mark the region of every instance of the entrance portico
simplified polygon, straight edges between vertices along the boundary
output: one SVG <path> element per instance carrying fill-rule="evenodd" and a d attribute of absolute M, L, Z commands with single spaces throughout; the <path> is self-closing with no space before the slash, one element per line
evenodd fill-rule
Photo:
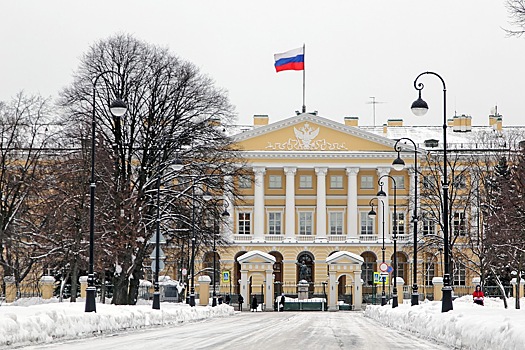
<path fill-rule="evenodd" d="M 243 297 L 245 301 L 249 304 L 251 300 L 249 293 L 249 280 L 251 276 L 256 274 L 263 275 L 265 287 L 264 298 L 264 302 L 267 308 L 273 311 L 273 266 L 276 261 L 275 257 L 267 253 L 258 250 L 254 250 L 241 255 L 237 260 L 241 266 L 240 293 Z"/>
<path fill-rule="evenodd" d="M 362 302 L 361 266 L 365 260 L 361 256 L 347 251 L 339 251 L 329 256 L 326 260 L 328 267 L 329 284 L 328 303 L 328 310 L 337 310 L 337 304 L 338 294 L 337 282 L 340 276 L 345 275 L 352 275 L 354 296 L 353 297 L 353 301 L 354 309 L 361 309 Z"/>

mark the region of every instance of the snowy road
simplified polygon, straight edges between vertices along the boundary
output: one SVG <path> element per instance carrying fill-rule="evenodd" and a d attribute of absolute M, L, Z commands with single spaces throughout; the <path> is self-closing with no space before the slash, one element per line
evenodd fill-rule
<path fill-rule="evenodd" d="M 161 328 L 135 330 L 92 338 L 51 344 L 26 347 L 23 349 L 66 349 L 73 350 L 90 349 L 119 350 L 150 349 L 154 350 L 169 349 L 187 350 L 200 349 L 227 349 L 231 350 L 270 349 L 274 350 L 281 349 L 291 350 L 296 349 L 322 349 L 326 350 L 337 349 L 372 349 L 376 350 L 385 349 L 420 349 L 448 349 L 437 344 L 425 341 L 409 334 L 402 334 L 388 328 L 383 328 L 374 321 L 363 317 L 363 313 L 351 312 L 289 312 L 281 313 L 271 312 L 257 313 L 243 312 L 231 317 L 211 319 L 205 321 Z"/>

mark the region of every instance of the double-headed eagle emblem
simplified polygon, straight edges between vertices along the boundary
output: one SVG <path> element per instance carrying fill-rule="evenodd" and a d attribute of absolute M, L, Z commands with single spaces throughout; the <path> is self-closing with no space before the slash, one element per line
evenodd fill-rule
<path fill-rule="evenodd" d="M 312 140 L 316 138 L 318 136 L 320 129 L 318 128 L 315 130 L 310 127 L 309 123 L 305 123 L 304 126 L 299 129 L 298 129 L 294 127 L 294 131 L 297 139 L 301 142 L 302 146 L 303 149 L 307 149 L 308 150 L 312 148 Z"/>

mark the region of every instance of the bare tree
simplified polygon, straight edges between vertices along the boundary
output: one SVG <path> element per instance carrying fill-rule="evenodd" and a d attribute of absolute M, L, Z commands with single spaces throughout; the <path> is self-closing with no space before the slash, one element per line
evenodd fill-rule
<path fill-rule="evenodd" d="M 513 29 L 504 29 L 506 33 L 510 36 L 514 36 L 521 37 L 525 32 L 525 0 L 506 0 L 505 6 L 506 6 L 509 16 L 509 20 L 510 24 L 515 28 Z"/>
<path fill-rule="evenodd" d="M 144 259 L 148 254 L 147 242 L 153 234 L 157 204 L 155 198 L 158 177 L 162 180 L 163 223 L 175 243 L 181 231 L 187 234 L 188 227 L 180 229 L 187 224 L 195 225 L 202 221 L 194 220 L 188 211 L 191 207 L 184 200 L 191 196 L 193 186 L 206 187 L 217 193 L 233 190 L 223 183 L 208 180 L 218 177 L 233 176 L 242 168 L 242 161 L 220 125 L 233 119 L 233 107 L 229 104 L 225 91 L 215 87 L 213 81 L 202 73 L 191 63 L 181 60 L 164 49 L 147 44 L 128 35 L 118 35 L 94 44 L 83 57 L 73 84 L 62 92 L 61 104 L 66 110 L 72 129 L 88 125 L 95 108 L 97 136 L 96 155 L 97 186 L 96 237 L 97 271 L 111 272 L 114 286 L 113 304 L 133 304 L 136 300 L 139 280 L 142 276 Z M 126 101 L 128 109 L 124 119 L 114 118 L 105 107 L 114 96 L 122 97 Z M 92 79 L 108 69 L 120 74 L 105 74 L 96 87 L 95 106 L 92 105 Z M 186 165 L 181 172 L 171 171 L 168 165 L 181 158 Z M 190 186 L 183 186 L 182 175 L 191 180 Z M 201 199 L 191 198 L 191 204 Z M 207 230 L 196 230 L 204 235 Z"/>

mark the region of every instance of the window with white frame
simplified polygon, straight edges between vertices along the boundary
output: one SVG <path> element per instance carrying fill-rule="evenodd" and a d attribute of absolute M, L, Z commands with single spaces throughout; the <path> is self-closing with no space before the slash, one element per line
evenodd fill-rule
<path fill-rule="evenodd" d="M 373 189 L 374 187 L 374 185 L 373 176 L 367 175 L 363 175 L 359 178 L 361 179 L 360 187 L 363 189 Z"/>
<path fill-rule="evenodd" d="M 403 212 L 396 212 L 397 216 L 397 235 L 404 235 L 405 233 L 405 213 Z M 395 217 L 393 213 L 392 214 L 392 224 L 394 224 Z"/>
<path fill-rule="evenodd" d="M 465 189 L 467 185 L 466 183 L 466 179 L 465 175 L 461 174 L 458 175 L 454 177 L 453 186 L 457 188 L 458 189 Z"/>
<path fill-rule="evenodd" d="M 299 178 L 299 188 L 304 189 L 311 189 L 312 187 L 312 176 L 310 175 L 300 175 Z"/>
<path fill-rule="evenodd" d="M 238 215 L 238 234 L 251 234 L 251 213 L 247 212 L 240 212 Z"/>
<path fill-rule="evenodd" d="M 397 189 L 404 189 L 405 187 L 405 177 L 402 175 L 393 175 L 392 177 L 394 178 L 396 185 Z M 394 187 L 393 184 L 393 180 L 392 183 L 392 188 Z"/>
<path fill-rule="evenodd" d="M 343 212 L 330 212 L 329 215 L 329 223 L 330 231 L 329 231 L 331 235 L 342 235 L 343 233 Z"/>
<path fill-rule="evenodd" d="M 244 189 L 251 188 L 252 186 L 252 179 L 250 175 L 240 175 L 238 179 L 239 181 L 239 188 Z"/>
<path fill-rule="evenodd" d="M 423 272 L 424 274 L 425 285 L 429 286 L 434 284 L 433 283 L 432 281 L 435 276 L 435 265 L 433 261 L 426 261 L 423 266 L 424 270 Z"/>
<path fill-rule="evenodd" d="M 341 175 L 334 175 L 330 176 L 330 188 L 333 189 L 342 189 L 343 187 L 343 176 Z"/>
<path fill-rule="evenodd" d="M 282 176 L 278 175 L 269 175 L 269 188 L 274 189 L 278 189 L 282 188 Z"/>
<path fill-rule="evenodd" d="M 373 230 L 373 219 L 368 216 L 368 212 L 360 212 L 360 234 L 363 235 L 371 235 L 374 233 Z"/>
<path fill-rule="evenodd" d="M 300 213 L 299 211 L 299 234 L 302 235 L 312 235 L 313 221 L 313 214 L 314 213 L 310 212 L 301 211 Z"/>
<path fill-rule="evenodd" d="M 424 215 L 423 218 L 423 225 L 422 229 L 423 231 L 423 235 L 435 235 L 436 233 L 436 225 L 435 221 L 431 218 L 428 217 L 428 215 Z"/>
<path fill-rule="evenodd" d="M 269 212 L 268 215 L 268 224 L 269 234 L 272 235 L 280 235 L 282 232 L 281 228 L 282 226 L 282 213 L 280 212 Z"/>
<path fill-rule="evenodd" d="M 466 285 L 466 268 L 464 264 L 460 262 L 456 263 L 454 263 L 453 276 L 453 285 L 462 285 L 462 286 Z"/>
<path fill-rule="evenodd" d="M 424 175 L 423 178 L 423 182 L 422 184 L 423 188 L 428 189 L 435 189 L 437 186 L 437 182 L 436 178 L 432 175 Z"/>
<path fill-rule="evenodd" d="M 457 211 L 453 213 L 453 230 L 455 235 L 460 236 L 465 236 L 466 234 L 466 219 L 465 214 L 466 213 Z"/>

